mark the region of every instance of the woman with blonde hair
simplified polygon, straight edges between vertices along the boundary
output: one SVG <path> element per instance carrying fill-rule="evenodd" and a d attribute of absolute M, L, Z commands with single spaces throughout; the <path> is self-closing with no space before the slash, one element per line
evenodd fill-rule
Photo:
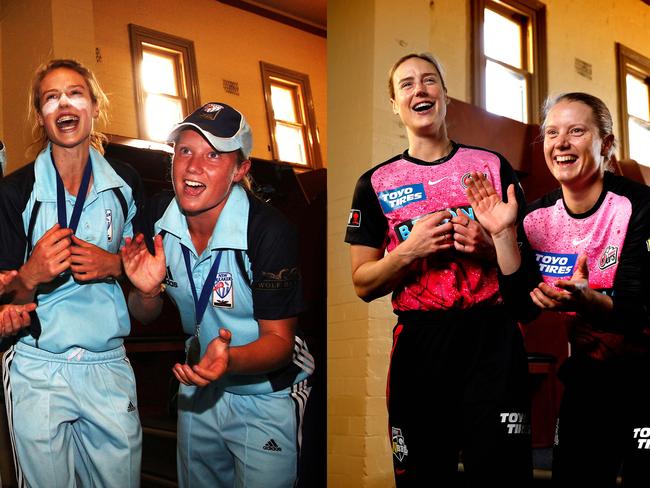
<path fill-rule="evenodd" d="M 516 228 L 517 203 L 511 200 L 506 204 L 482 176 L 475 174 L 467 193 L 482 225 L 493 237 L 500 269 L 504 275 L 503 288 L 506 301 L 522 321 L 529 321 L 543 310 L 567 313 L 570 355 L 558 371 L 564 387 L 557 425 L 553 465 L 553 479 L 556 486 L 615 487 L 622 464 L 624 486 L 648 486 L 650 482 L 650 397 L 647 386 L 650 364 L 650 188 L 607 171 L 615 146 L 611 114 L 602 100 L 590 94 L 574 92 L 551 98 L 546 102 L 542 127 L 546 163 L 560 187 L 527 206 L 522 223 Z"/>
<path fill-rule="evenodd" d="M 532 476 L 526 354 L 520 332 L 502 303 L 492 243 L 475 219 L 464 190 L 470 172 L 482 172 L 500 189 L 518 181 L 510 165 L 501 155 L 485 149 L 468 146 L 448 139 L 445 121 L 449 96 L 438 62 L 429 54 L 410 54 L 400 58 L 389 72 L 389 93 L 393 111 L 405 126 L 409 144 L 408 149 L 362 174 L 355 190 L 345 239 L 350 245 L 353 284 L 358 295 L 367 302 L 392 292 L 392 306 L 398 318 L 394 329 L 387 392 L 390 436 L 397 487 L 456 486 L 460 450 L 468 486 L 527 486 Z"/>
<path fill-rule="evenodd" d="M 19 271 L 7 288 L 16 303 L 36 302 L 37 308 L 30 326 L 17 336 L 17 341 L 3 357 L 6 403 L 20 486 L 75 486 L 133 487 L 140 485 L 141 431 L 138 415 L 134 375 L 124 351 L 123 338 L 130 333 L 130 322 L 123 292 L 116 280 L 122 273 L 118 250 L 125 236 L 132 236 L 141 184 L 132 167 L 108 162 L 102 155 L 104 136 L 93 128 L 96 120 L 104 113 L 107 99 L 92 73 L 75 60 L 57 59 L 38 67 L 33 80 L 30 103 L 36 147 L 41 150 L 35 161 L 12 173 L 0 183 L 0 270 Z"/>

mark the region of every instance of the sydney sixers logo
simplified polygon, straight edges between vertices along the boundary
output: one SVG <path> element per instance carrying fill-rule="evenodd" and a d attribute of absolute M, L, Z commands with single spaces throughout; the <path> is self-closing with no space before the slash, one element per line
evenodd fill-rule
<path fill-rule="evenodd" d="M 599 260 L 599 269 L 604 270 L 612 266 L 618 262 L 618 246 L 608 245 L 603 252 Z"/>

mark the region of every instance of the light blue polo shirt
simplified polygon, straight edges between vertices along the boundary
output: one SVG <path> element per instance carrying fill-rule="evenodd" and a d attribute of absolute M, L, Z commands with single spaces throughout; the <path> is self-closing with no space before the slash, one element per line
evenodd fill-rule
<path fill-rule="evenodd" d="M 42 329 L 38 342 L 30 334 L 20 338 L 21 342 L 55 353 L 62 353 L 74 347 L 79 347 L 95 352 L 107 351 L 120 346 L 130 331 L 130 322 L 123 291 L 115 279 L 88 283 L 76 282 L 68 271 L 52 282 L 41 286 L 37 290 L 38 309 L 37 313 Z M 136 213 L 133 190 L 116 172 L 101 154 L 91 147 L 90 152 L 93 177 L 93 182 L 83 208 L 76 233 L 77 237 L 112 253 L 117 253 L 126 236 L 133 236 L 132 221 Z M 34 187 L 22 215 L 25 232 L 27 231 L 35 199 L 41 202 L 34 228 L 32 242 L 33 246 L 58 221 L 57 208 L 56 175 L 50 156 L 50 144 L 36 158 L 34 169 Z M 69 222 L 76 198 L 66 191 L 66 214 Z M 113 190 L 117 187 L 127 202 L 128 212 L 125 218 L 121 203 Z"/>
<path fill-rule="evenodd" d="M 193 335 L 195 328 L 195 306 L 181 245 L 186 246 L 190 251 L 190 259 L 193 279 L 199 294 L 211 267 L 219 251 L 223 250 L 213 292 L 200 325 L 201 356 L 205 353 L 208 343 L 218 336 L 219 327 L 227 328 L 232 334 L 231 346 L 244 345 L 259 339 L 259 325 L 253 315 L 253 299 L 249 284 L 252 278 L 251 263 L 245 254 L 244 263 L 248 277 L 242 277 L 235 253 L 248 250 L 247 238 L 250 204 L 245 191 L 238 185 L 234 185 L 205 250 L 199 256 L 191 240 L 186 220 L 174 198 L 154 227 L 155 234 L 166 231 L 163 243 L 167 262 L 166 291 L 178 308 L 185 334 Z M 273 392 L 273 388 L 266 375 L 227 375 L 218 382 L 219 387 L 236 394 L 256 394 Z M 296 383 L 309 375 L 304 372 L 298 375 Z"/>

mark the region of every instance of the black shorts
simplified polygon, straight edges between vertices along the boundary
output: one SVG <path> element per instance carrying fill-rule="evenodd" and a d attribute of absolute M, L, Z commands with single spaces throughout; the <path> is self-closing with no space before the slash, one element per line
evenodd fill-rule
<path fill-rule="evenodd" d="M 530 427 L 530 408 L 527 359 L 521 334 L 516 323 L 510 319 L 502 308 L 484 308 L 436 313 L 401 313 L 394 332 L 387 392 L 388 399 L 389 423 L 396 483 L 399 488 L 408 486 L 453 487 L 457 478 L 459 455 L 461 451 L 465 478 L 471 486 L 528 486 L 532 480 L 532 465 Z"/>

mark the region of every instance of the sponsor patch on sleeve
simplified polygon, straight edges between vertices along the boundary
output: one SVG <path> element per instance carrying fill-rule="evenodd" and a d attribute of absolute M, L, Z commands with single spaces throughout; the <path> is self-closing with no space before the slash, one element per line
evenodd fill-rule
<path fill-rule="evenodd" d="M 556 278 L 569 277 L 573 275 L 574 270 L 578 255 L 576 254 L 564 254 L 536 251 L 534 251 L 536 260 L 542 275 Z"/>
<path fill-rule="evenodd" d="M 278 290 L 296 287 L 300 280 L 300 271 L 296 268 L 285 268 L 276 273 L 261 271 L 262 279 L 252 284 L 252 288 L 260 290 Z"/>
<path fill-rule="evenodd" d="M 349 227 L 353 227 L 357 228 L 360 227 L 361 217 L 361 211 L 357 209 L 351 209 L 349 215 L 348 223 L 347 226 Z"/>

